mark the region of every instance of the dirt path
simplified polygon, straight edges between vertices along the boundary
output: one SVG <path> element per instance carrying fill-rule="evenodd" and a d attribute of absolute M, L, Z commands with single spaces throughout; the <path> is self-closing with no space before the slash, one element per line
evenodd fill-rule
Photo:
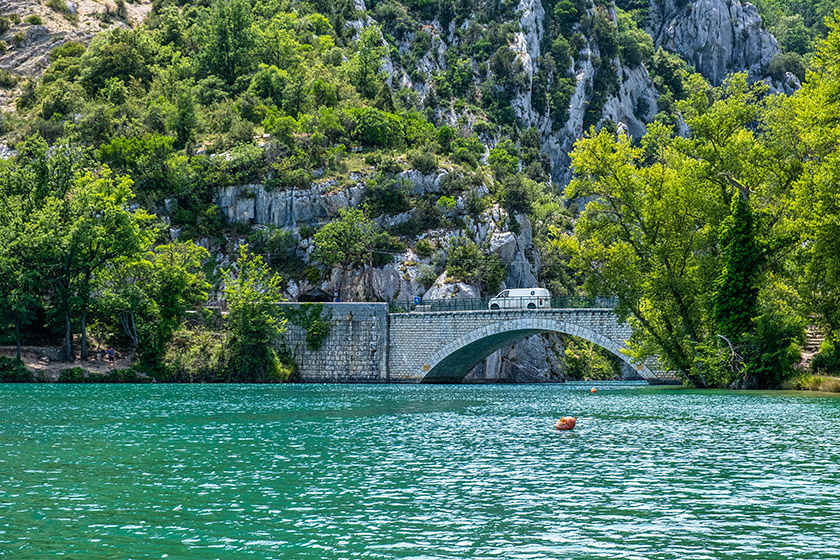
<path fill-rule="evenodd" d="M 107 357 L 96 352 L 92 352 L 89 360 L 83 362 L 78 358 L 71 362 L 46 359 L 44 355 L 54 353 L 43 351 L 37 348 L 28 347 L 21 352 L 21 358 L 25 366 L 31 371 L 42 376 L 48 380 L 55 381 L 62 370 L 75 367 L 80 367 L 89 373 L 104 374 L 115 369 L 124 369 L 129 367 L 133 364 L 134 356 L 132 352 L 124 354 L 117 352 L 114 366 L 110 366 L 107 361 Z M 16 349 L 12 346 L 1 346 L 0 355 L 15 357 Z"/>

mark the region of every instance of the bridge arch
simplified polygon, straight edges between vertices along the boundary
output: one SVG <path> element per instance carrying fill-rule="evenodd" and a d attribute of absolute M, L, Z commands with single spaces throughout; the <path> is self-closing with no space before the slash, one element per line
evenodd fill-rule
<path fill-rule="evenodd" d="M 524 317 L 514 319 L 502 320 L 474 329 L 437 350 L 423 367 L 425 374 L 420 381 L 426 383 L 456 383 L 461 381 L 470 370 L 493 352 L 529 336 L 546 332 L 557 332 L 577 336 L 593 343 L 609 351 L 637 370 L 640 375 L 648 381 L 655 382 L 659 379 L 646 364 L 636 363 L 622 351 L 626 346 L 623 341 L 618 341 L 581 325 L 554 318 L 542 317 Z"/>

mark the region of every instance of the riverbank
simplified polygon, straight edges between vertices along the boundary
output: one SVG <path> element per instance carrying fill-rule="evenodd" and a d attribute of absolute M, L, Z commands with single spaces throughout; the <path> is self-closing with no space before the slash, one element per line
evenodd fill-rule
<path fill-rule="evenodd" d="M 125 374 L 115 374 L 115 372 L 124 372 L 130 370 L 134 363 L 134 352 L 116 352 L 114 365 L 109 364 L 104 354 L 92 351 L 92 357 L 86 361 L 77 358 L 72 361 L 62 361 L 56 358 L 59 349 L 52 347 L 24 347 L 21 351 L 21 360 L 23 367 L 32 377 L 31 382 L 52 383 L 64 381 L 69 377 L 97 380 L 119 377 L 124 378 Z M 6 381 L 6 377 L 13 377 L 9 381 L 21 381 L 21 373 L 15 370 L 13 365 L 16 355 L 16 347 L 4 346 L 0 348 L 0 359 L 5 358 L 0 367 L 0 382 Z M 139 374 L 135 374 L 139 377 L 146 377 Z"/>
<path fill-rule="evenodd" d="M 57 347 L 23 347 L 21 353 L 22 370 L 14 365 L 16 350 L 14 346 L 0 346 L 0 383 L 10 382 L 57 383 L 144 383 L 155 382 L 154 378 L 135 369 L 135 356 L 133 352 L 122 352 L 118 350 L 115 354 L 115 363 L 111 366 L 103 353 L 93 352 L 91 358 L 83 361 L 77 357 L 72 361 L 62 361 L 56 358 L 60 353 Z M 840 377 L 806 373 L 801 373 L 783 384 L 778 390 L 829 393 L 840 393 Z M 568 381 L 594 382 L 603 380 L 569 378 Z"/>
<path fill-rule="evenodd" d="M 840 378 L 816 374 L 802 374 L 788 381 L 783 384 L 782 389 L 790 390 L 823 392 L 840 393 Z"/>

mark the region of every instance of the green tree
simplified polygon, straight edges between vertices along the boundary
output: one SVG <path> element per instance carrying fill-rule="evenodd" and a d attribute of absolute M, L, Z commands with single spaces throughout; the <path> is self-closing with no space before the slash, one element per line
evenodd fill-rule
<path fill-rule="evenodd" d="M 380 30 L 377 26 L 367 26 L 362 31 L 356 44 L 358 49 L 350 64 L 350 73 L 352 81 L 360 95 L 367 99 L 373 100 L 380 88 L 381 77 L 380 72 L 385 51 Z"/>
<path fill-rule="evenodd" d="M 750 330 L 752 320 L 756 315 L 761 268 L 764 262 L 764 255 L 756 237 L 756 229 L 751 209 L 745 196 L 735 195 L 732 200 L 731 213 L 723 222 L 720 234 L 720 245 L 723 251 L 721 271 L 716 281 L 712 295 L 714 320 L 717 328 L 717 333 L 736 340 Z"/>
<path fill-rule="evenodd" d="M 374 251 L 380 231 L 378 226 L 367 218 L 361 210 L 354 208 L 349 208 L 340 210 L 338 219 L 331 221 L 319 229 L 314 236 L 315 249 L 312 257 L 317 261 L 329 267 L 337 267 L 345 272 L 354 265 L 369 264 L 373 263 Z M 342 285 L 337 287 L 341 296 Z"/>
<path fill-rule="evenodd" d="M 286 320 L 281 317 L 278 302 L 283 301 L 280 275 L 271 272 L 261 257 L 249 254 L 246 245 L 241 245 L 235 269 L 224 269 L 222 273 L 225 286 L 225 299 L 228 309 L 226 324 L 227 338 L 225 345 L 225 375 L 228 382 L 274 382 L 283 381 L 281 368 L 277 354 L 272 345 L 284 330 Z"/>
<path fill-rule="evenodd" d="M 793 225 L 799 238 L 798 255 L 800 266 L 799 284 L 803 300 L 831 332 L 840 331 L 840 217 L 840 130 L 835 123 L 840 109 L 840 16 L 828 22 L 830 31 L 826 40 L 821 42 L 806 83 L 786 104 L 774 130 L 780 137 L 794 138 L 786 147 L 787 158 L 794 156 L 801 172 L 793 186 Z"/>
<path fill-rule="evenodd" d="M 252 55 L 255 44 L 255 36 L 252 27 L 252 15 L 250 3 L 245 0 L 215 0 L 202 24 L 202 32 L 196 36 L 203 43 L 199 56 L 202 66 L 208 73 L 217 75 L 225 81 L 228 86 L 233 86 L 238 77 L 246 75 L 254 63 Z"/>
<path fill-rule="evenodd" d="M 658 354 L 668 368 L 677 370 L 697 386 L 705 386 L 707 382 L 693 371 L 696 345 L 709 337 L 703 291 L 712 281 L 710 270 L 716 267 L 712 256 L 716 241 L 715 230 L 708 221 L 716 213 L 717 190 L 706 182 L 698 182 L 699 164 L 672 151 L 663 157 L 664 161 L 648 166 L 641 165 L 645 158 L 643 149 L 632 146 L 628 138 L 622 135 L 617 141 L 604 129 L 598 135 L 579 140 L 571 156 L 576 176 L 566 192 L 570 198 L 594 197 L 576 222 L 575 235 L 558 237 L 562 250 L 572 254 L 571 265 L 584 275 L 586 287 L 590 293 L 618 296 L 617 312 L 634 326 L 633 348 L 638 359 Z M 651 135 L 664 132 L 653 125 Z"/>
<path fill-rule="evenodd" d="M 198 125 L 198 118 L 196 113 L 192 90 L 188 87 L 180 87 L 177 93 L 175 111 L 172 115 L 169 126 L 176 134 L 175 148 L 179 149 L 190 147 L 195 141 L 195 131 Z"/>
<path fill-rule="evenodd" d="M 90 172 L 78 177 L 65 195 L 55 192 L 46 197 L 44 205 L 33 215 L 24 232 L 33 252 L 43 264 L 46 275 L 51 281 L 53 292 L 64 319 L 66 356 L 69 360 L 72 355 L 71 318 L 77 311 L 80 323 L 82 360 L 87 358 L 87 320 L 92 301 L 92 282 L 96 273 L 111 260 L 137 255 L 150 243 L 153 233 L 150 224 L 151 216 L 141 209 L 128 210 L 128 203 L 133 197 L 130 180 L 126 178 L 113 178 L 107 168 L 97 177 Z"/>
<path fill-rule="evenodd" d="M 202 261 L 210 257 L 207 250 L 190 242 L 177 242 L 148 249 L 145 254 L 128 256 L 110 262 L 98 272 L 96 282 L 96 307 L 101 315 L 110 321 L 117 323 L 124 333 L 137 347 L 141 357 L 147 364 L 154 366 L 158 364 L 166 345 L 185 320 L 187 311 L 206 302 L 209 285 L 201 268 Z"/>

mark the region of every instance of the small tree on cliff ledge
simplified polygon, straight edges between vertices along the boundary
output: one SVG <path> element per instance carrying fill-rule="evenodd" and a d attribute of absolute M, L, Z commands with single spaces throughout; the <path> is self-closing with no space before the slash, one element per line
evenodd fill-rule
<path fill-rule="evenodd" d="M 228 335 L 225 347 L 225 380 L 229 382 L 279 382 L 287 379 L 289 372 L 282 368 L 272 343 L 285 328 L 285 319 L 281 318 L 277 303 L 282 301 L 280 276 L 269 269 L 261 257 L 248 254 L 247 245 L 241 245 L 235 273 L 230 269 L 222 270 L 225 286 L 225 296 L 228 307 L 227 326 Z"/>

